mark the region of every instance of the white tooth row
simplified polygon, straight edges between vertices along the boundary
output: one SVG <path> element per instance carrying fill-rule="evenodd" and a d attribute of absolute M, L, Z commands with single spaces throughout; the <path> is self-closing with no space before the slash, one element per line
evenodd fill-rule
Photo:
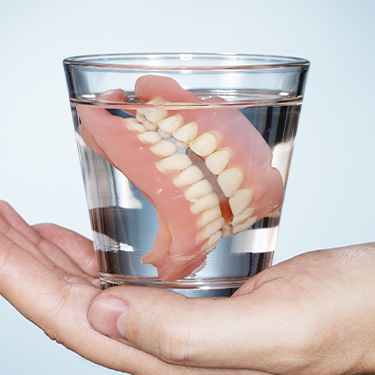
<path fill-rule="evenodd" d="M 224 231 L 226 236 L 246 229 L 255 223 L 257 218 L 252 216 L 255 210 L 249 207 L 253 197 L 253 190 L 246 188 L 240 189 L 244 178 L 242 170 L 235 167 L 227 168 L 231 157 L 231 152 L 226 149 L 216 149 L 219 141 L 216 134 L 209 132 L 198 135 L 198 125 L 194 122 L 183 125 L 183 118 L 179 114 L 168 117 L 168 112 L 162 109 L 152 108 L 137 111 L 136 119 L 132 119 L 139 124 L 134 126 L 134 130 L 140 132 L 140 138 L 143 142 L 153 144 L 151 151 L 164 159 L 158 164 L 158 168 L 164 172 L 168 170 L 176 170 L 181 171 L 175 181 L 176 185 L 183 186 L 192 185 L 187 191 L 187 200 L 197 199 L 194 208 L 198 213 L 202 205 L 206 209 L 215 199 L 211 191 L 207 191 L 209 183 L 195 184 L 203 178 L 203 174 L 198 167 L 192 166 L 189 158 L 185 154 L 177 152 L 177 148 L 184 149 L 189 148 L 195 153 L 205 159 L 205 163 L 209 171 L 217 176 L 217 182 L 224 194 L 229 200 L 229 204 L 234 217 L 231 222 L 232 230 L 228 232 L 228 228 Z M 167 102 L 158 98 L 146 103 L 154 105 L 161 105 Z M 202 188 L 202 199 L 196 195 Z M 164 140 L 173 137 L 175 142 Z M 157 134 L 154 130 L 158 130 Z"/>
<path fill-rule="evenodd" d="M 156 163 L 156 167 L 163 173 L 167 173 L 171 171 L 179 171 L 174 181 L 175 185 L 186 187 L 185 194 L 186 199 L 192 202 L 192 211 L 198 215 L 197 225 L 199 230 L 196 239 L 198 243 L 204 243 L 201 249 L 207 253 L 213 250 L 217 245 L 221 237 L 221 228 L 224 222 L 219 205 L 219 200 L 211 185 L 208 180 L 204 179 L 203 173 L 197 166 L 193 165 L 191 160 L 185 153 L 179 152 L 176 144 L 169 140 L 163 139 L 159 132 L 151 130 L 134 118 L 127 118 L 123 120 L 125 125 L 129 130 L 137 132 L 137 136 L 142 143 L 149 145 L 150 151 L 162 159 Z M 163 123 L 169 126 L 174 126 L 175 119 L 168 121 L 168 123 L 166 118 Z"/>

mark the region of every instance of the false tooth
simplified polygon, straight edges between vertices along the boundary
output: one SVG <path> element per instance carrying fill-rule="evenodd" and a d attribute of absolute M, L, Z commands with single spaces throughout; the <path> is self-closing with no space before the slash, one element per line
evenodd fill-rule
<path fill-rule="evenodd" d="M 220 206 L 215 206 L 211 208 L 202 212 L 201 211 L 200 217 L 197 224 L 199 229 L 211 222 L 217 219 L 222 216 Z"/>
<path fill-rule="evenodd" d="M 163 105 L 167 103 L 167 101 L 161 98 L 157 97 L 157 98 L 152 99 L 147 102 L 146 104 L 149 105 Z M 146 111 L 149 109 L 145 109 Z"/>
<path fill-rule="evenodd" d="M 219 243 L 221 238 L 222 238 L 222 233 L 220 229 L 219 231 L 212 235 L 205 244 L 203 250 L 204 250 L 206 254 L 208 254 L 213 250 L 216 248 Z"/>
<path fill-rule="evenodd" d="M 138 133 L 138 138 L 144 143 L 154 144 L 162 140 L 162 139 L 158 133 L 154 131 L 146 131 L 146 132 L 139 134 Z"/>
<path fill-rule="evenodd" d="M 145 119 L 143 123 L 144 126 L 147 130 L 152 131 L 156 130 L 158 129 L 157 125 L 153 123 L 146 119 Z"/>
<path fill-rule="evenodd" d="M 216 148 L 218 141 L 217 136 L 213 133 L 203 133 L 203 134 L 199 136 L 192 141 L 190 142 L 189 146 L 192 151 L 198 155 L 203 157 L 207 156 L 213 152 Z"/>
<path fill-rule="evenodd" d="M 181 172 L 175 177 L 174 182 L 176 186 L 186 186 L 191 185 L 200 180 L 204 178 L 204 175 L 202 171 L 196 165 L 192 165 L 186 169 Z"/>
<path fill-rule="evenodd" d="M 207 255 L 213 251 L 218 245 L 220 241 L 217 241 L 217 242 L 210 246 L 205 249 L 205 252 Z"/>
<path fill-rule="evenodd" d="M 156 125 L 168 115 L 168 112 L 165 110 L 154 109 L 150 109 L 145 115 L 146 119 Z"/>
<path fill-rule="evenodd" d="M 198 213 L 199 213 L 215 206 L 219 205 L 219 200 L 217 195 L 214 191 L 210 193 L 205 195 L 197 199 L 195 203 L 192 207 L 193 212 Z"/>
<path fill-rule="evenodd" d="M 216 175 L 219 175 L 225 168 L 229 162 L 231 157 L 231 152 L 225 149 L 221 149 L 212 153 L 212 154 L 206 157 L 205 161 L 206 165 L 210 172 Z"/>
<path fill-rule="evenodd" d="M 213 244 L 217 244 L 218 242 L 222 237 L 222 231 L 220 230 L 218 231 L 212 235 L 210 237 L 207 243 L 208 246 L 212 246 Z"/>
<path fill-rule="evenodd" d="M 234 216 L 240 215 L 249 205 L 251 203 L 253 196 L 253 191 L 250 189 L 238 189 L 229 199 L 229 204 L 231 208 L 231 210 Z"/>
<path fill-rule="evenodd" d="M 176 141 L 180 141 L 185 143 L 188 144 L 196 138 L 198 133 L 198 127 L 196 123 L 195 122 L 191 122 L 181 127 L 177 130 L 176 130 L 172 133 L 173 137 Z"/>
<path fill-rule="evenodd" d="M 187 149 L 189 146 L 189 144 L 185 142 L 181 141 L 175 140 L 175 143 L 178 148 L 183 149 Z"/>
<path fill-rule="evenodd" d="M 171 134 L 160 129 L 158 129 L 158 132 L 161 137 L 165 139 L 169 139 L 171 138 Z"/>
<path fill-rule="evenodd" d="M 141 133 L 146 132 L 147 130 L 141 123 L 134 118 L 124 118 L 123 121 L 125 125 L 129 130 L 134 131 Z"/>
<path fill-rule="evenodd" d="M 225 223 L 221 229 L 222 233 L 222 237 L 225 238 L 230 237 L 232 234 L 232 227 L 227 223 Z"/>
<path fill-rule="evenodd" d="M 169 111 L 165 110 L 156 108 L 148 108 L 144 109 L 137 109 L 140 114 L 144 115 L 147 120 L 155 125 L 157 125 L 159 121 L 167 117 Z M 164 100 L 157 98 L 146 103 L 149 105 L 161 105 L 166 103 Z"/>
<path fill-rule="evenodd" d="M 235 226 L 236 226 L 243 223 L 243 222 L 251 217 L 255 211 L 255 208 L 251 207 L 250 207 L 246 209 L 239 215 L 233 217 L 232 221 L 232 225 Z"/>
<path fill-rule="evenodd" d="M 135 117 L 136 119 L 136 120 L 140 122 L 140 123 L 144 123 L 145 120 L 146 122 L 146 119 L 144 115 L 142 115 L 138 110 Z"/>
<path fill-rule="evenodd" d="M 181 125 L 183 121 L 183 119 L 181 115 L 175 115 L 168 117 L 158 122 L 158 128 L 167 133 L 171 134 L 178 129 Z"/>
<path fill-rule="evenodd" d="M 212 186 L 211 185 L 207 179 L 203 179 L 193 184 L 185 191 L 185 195 L 188 200 L 192 200 L 212 192 L 213 190 Z"/>
<path fill-rule="evenodd" d="M 183 170 L 192 165 L 192 163 L 190 159 L 186 154 L 180 153 L 175 153 L 175 154 L 167 157 L 156 163 L 157 168 L 162 172 L 165 173 L 169 171 L 178 171 Z"/>
<path fill-rule="evenodd" d="M 221 217 L 208 224 L 199 231 L 197 235 L 197 241 L 198 243 L 208 238 L 219 231 L 226 220 L 222 217 Z"/>
<path fill-rule="evenodd" d="M 229 168 L 220 173 L 217 179 L 217 181 L 219 185 L 225 196 L 229 198 L 230 197 L 238 190 L 241 185 L 243 181 L 243 172 L 238 168 Z"/>
<path fill-rule="evenodd" d="M 176 145 L 172 142 L 167 140 L 162 140 L 150 147 L 150 150 L 156 155 L 162 157 L 166 157 L 175 154 L 178 150 Z"/>
<path fill-rule="evenodd" d="M 256 216 L 248 219 L 241 224 L 237 225 L 232 228 L 232 233 L 235 234 L 240 232 L 249 228 L 257 221 L 257 217 Z"/>

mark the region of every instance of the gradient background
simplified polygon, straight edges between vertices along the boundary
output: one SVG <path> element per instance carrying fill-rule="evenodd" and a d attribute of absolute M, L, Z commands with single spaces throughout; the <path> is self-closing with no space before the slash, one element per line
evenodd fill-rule
<path fill-rule="evenodd" d="M 132 52 L 227 52 L 289 55 L 308 58 L 312 64 L 309 76 L 280 229 L 275 263 L 306 251 L 364 242 L 374 241 L 374 190 L 375 132 L 374 123 L 375 1 L 290 1 L 192 0 L 188 1 L 162 0 L 155 1 L 85 0 L 48 1 L 2 0 L 0 7 L 0 126 L 0 198 L 9 202 L 30 224 L 47 221 L 57 223 L 90 237 L 90 230 L 62 63 L 64 57 L 81 54 Z M 4 375 L 32 374 L 45 375 L 109 374 L 114 372 L 92 364 L 53 342 L 0 297 L 0 373 Z"/>

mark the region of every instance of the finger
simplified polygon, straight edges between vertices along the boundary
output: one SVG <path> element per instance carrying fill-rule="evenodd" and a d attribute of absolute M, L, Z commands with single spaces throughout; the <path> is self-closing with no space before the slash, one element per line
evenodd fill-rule
<path fill-rule="evenodd" d="M 13 208 L 10 204 L 4 201 L 0 200 L 0 218 L 2 219 L 0 225 L 0 231 L 3 233 L 13 231 L 10 233 L 14 233 L 15 238 L 13 239 L 17 240 L 17 236 L 21 233 L 23 234 L 23 239 L 20 238 L 20 241 L 27 239 L 29 241 L 35 244 L 39 241 L 39 236 L 25 221 Z M 15 233 L 17 230 L 18 234 Z M 15 229 L 15 231 L 12 230 Z"/>
<path fill-rule="evenodd" d="M 53 245 L 61 250 L 65 256 L 63 260 L 64 262 L 68 258 L 73 260 L 80 268 L 83 272 L 92 277 L 98 277 L 98 266 L 94 247 L 92 241 L 68 229 L 52 224 L 39 224 L 32 227 L 38 232 L 41 237 L 45 239 L 46 247 L 50 247 L 49 244 Z"/>
<path fill-rule="evenodd" d="M 203 370 L 185 367 L 177 367 L 164 363 L 156 358 L 137 349 L 97 333 L 88 322 L 87 317 L 89 307 L 93 298 L 99 294 L 100 290 L 89 284 L 82 284 L 74 278 L 62 278 L 41 263 L 29 253 L 21 248 L 4 235 L 0 234 L 0 293 L 26 317 L 42 328 L 48 336 L 87 359 L 106 367 L 137 375 L 152 375 L 156 374 L 175 375 L 254 375 L 247 371 L 218 371 L 211 369 Z"/>
<path fill-rule="evenodd" d="M 84 271 L 66 254 L 59 248 L 47 240 L 37 231 L 26 223 L 18 213 L 7 203 L 3 201 L 0 201 L 0 232 L 4 234 L 16 244 L 31 254 L 43 264 L 50 269 L 53 269 L 62 275 L 66 272 L 75 276 L 84 277 Z"/>
<path fill-rule="evenodd" d="M 271 368 L 279 365 L 273 351 L 284 343 L 277 327 L 278 321 L 275 315 L 275 306 L 272 305 L 271 314 L 264 297 L 250 295 L 227 299 L 189 299 L 179 294 L 157 289 L 133 287 L 116 287 L 102 292 L 90 309 L 90 322 L 99 332 L 118 338 L 123 338 L 132 345 L 159 358 L 167 363 L 208 368 L 237 369 L 250 369 L 267 372 Z M 126 306 L 122 312 L 116 311 L 112 313 L 107 303 L 110 299 L 123 301 Z M 274 305 L 279 301 L 273 300 Z"/>
<path fill-rule="evenodd" d="M 28 252 L 40 262 L 50 269 L 57 267 L 52 260 L 37 247 L 41 240 L 40 235 L 27 224 L 14 210 L 7 202 L 0 201 L 0 232 L 21 248 Z"/>

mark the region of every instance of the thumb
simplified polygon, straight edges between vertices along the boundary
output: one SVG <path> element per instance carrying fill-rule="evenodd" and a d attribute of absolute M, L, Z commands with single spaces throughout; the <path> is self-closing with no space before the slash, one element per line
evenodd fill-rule
<path fill-rule="evenodd" d="M 268 342 L 275 342 L 273 325 L 266 316 L 267 312 L 258 303 L 254 303 L 253 293 L 248 295 L 231 298 L 205 299 L 198 299 L 188 298 L 182 295 L 161 289 L 153 288 L 126 286 L 120 286 L 103 291 L 94 301 L 89 312 L 89 319 L 93 327 L 101 333 L 120 339 L 125 339 L 127 343 L 168 363 L 180 365 L 199 367 L 242 369 L 249 369 L 266 371 L 264 360 L 275 348 Z"/>

